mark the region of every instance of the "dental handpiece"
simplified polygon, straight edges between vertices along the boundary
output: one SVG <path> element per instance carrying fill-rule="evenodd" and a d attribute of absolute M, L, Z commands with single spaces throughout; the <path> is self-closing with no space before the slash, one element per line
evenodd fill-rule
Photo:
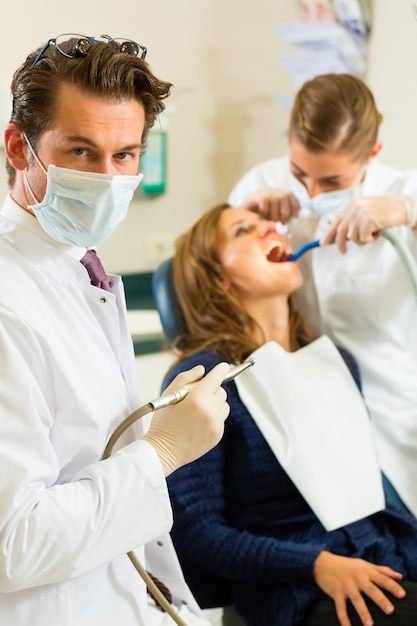
<path fill-rule="evenodd" d="M 191 390 L 201 379 L 179 387 L 168 393 L 140 407 L 123 420 L 121 424 L 114 430 L 107 444 L 103 455 L 103 459 L 108 458 L 111 454 L 116 443 L 122 434 L 139 419 L 154 411 L 179 402 L 185 398 Z M 230 368 L 228 372 L 223 379 L 222 383 L 226 383 L 255 363 L 254 358 L 250 358 L 238 365 L 229 364 Z"/>
<path fill-rule="evenodd" d="M 320 240 L 315 240 L 313 241 L 308 243 L 299 248 L 296 252 L 290 255 L 285 261 L 290 262 L 298 260 L 303 254 L 309 250 L 320 246 Z"/>
<path fill-rule="evenodd" d="M 157 399 L 150 402 L 154 409 L 155 410 L 171 405 L 175 404 L 183 400 L 191 390 L 201 379 L 184 385 L 183 385 L 162 396 Z M 227 383 L 249 367 L 253 365 L 255 361 L 253 358 L 250 358 L 238 365 L 230 365 L 230 370 L 223 379 L 222 383 Z"/>

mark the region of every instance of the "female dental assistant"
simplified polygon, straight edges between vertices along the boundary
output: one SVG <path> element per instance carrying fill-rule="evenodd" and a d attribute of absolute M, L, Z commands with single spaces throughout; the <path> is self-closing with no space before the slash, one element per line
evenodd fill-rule
<path fill-rule="evenodd" d="M 358 361 L 363 381 L 363 391 L 370 414 L 381 467 L 389 481 L 387 495 L 399 498 L 417 516 L 417 386 L 417 305 L 409 279 L 394 247 L 377 232 L 382 228 L 395 226 L 413 255 L 417 258 L 416 224 L 417 220 L 417 170 L 400 171 L 382 163 L 376 158 L 381 148 L 377 131 L 382 120 L 370 91 L 361 80 L 349 75 L 332 74 L 317 77 L 303 85 L 297 94 L 291 114 L 289 129 L 289 156 L 261 163 L 248 172 L 230 193 L 229 201 L 233 206 L 244 205 L 284 224 L 288 224 L 293 249 L 314 239 L 321 239 L 324 245 L 335 239 L 337 245 L 323 246 L 304 255 L 299 262 L 306 280 L 300 294 L 303 312 L 316 332 L 328 334 L 335 343 L 348 349 Z"/>

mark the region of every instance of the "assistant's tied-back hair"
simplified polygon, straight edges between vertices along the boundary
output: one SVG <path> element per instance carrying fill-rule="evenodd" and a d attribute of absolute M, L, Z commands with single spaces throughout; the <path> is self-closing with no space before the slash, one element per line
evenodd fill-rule
<path fill-rule="evenodd" d="M 377 107 L 372 93 L 362 80 L 350 74 L 324 74 L 307 81 L 297 92 L 290 116 L 289 139 L 298 139 L 311 153 L 330 152 L 349 154 L 353 160 L 365 161 L 369 156 L 378 137 L 379 127 L 383 118 Z"/>

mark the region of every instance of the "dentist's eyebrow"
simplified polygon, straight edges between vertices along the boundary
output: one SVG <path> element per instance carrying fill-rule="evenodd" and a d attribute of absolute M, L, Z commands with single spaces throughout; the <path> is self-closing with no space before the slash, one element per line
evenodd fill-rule
<path fill-rule="evenodd" d="M 64 137 L 63 141 L 69 143 L 79 143 L 88 145 L 94 148 L 98 148 L 98 145 L 92 140 L 88 137 L 80 135 L 70 135 Z M 125 146 L 118 150 L 118 152 L 122 152 L 129 151 L 137 149 L 142 149 L 144 145 L 140 142 Z"/>

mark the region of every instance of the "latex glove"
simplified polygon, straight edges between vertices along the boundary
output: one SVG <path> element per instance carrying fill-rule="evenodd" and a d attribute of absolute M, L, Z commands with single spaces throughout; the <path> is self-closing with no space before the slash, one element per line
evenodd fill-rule
<path fill-rule="evenodd" d="M 240 208 L 251 210 L 258 213 L 262 216 L 269 220 L 286 224 L 291 217 L 297 217 L 300 209 L 299 205 L 292 193 L 288 191 L 283 191 L 273 188 L 265 187 L 247 196 Z"/>
<path fill-rule="evenodd" d="M 165 391 L 167 393 L 177 387 L 202 378 L 200 382 L 196 385 L 182 401 L 174 405 L 155 411 L 149 428 L 143 439 L 150 443 L 158 454 L 166 476 L 182 466 L 200 457 L 214 447 L 220 440 L 224 431 L 224 422 L 229 413 L 230 408 L 226 401 L 227 393 L 220 385 L 229 369 L 228 363 L 220 363 L 203 378 L 204 367 L 200 365 L 178 375 Z"/>
<path fill-rule="evenodd" d="M 351 200 L 322 238 L 321 245 L 325 245 L 334 242 L 342 253 L 346 253 L 346 241 L 351 240 L 360 246 L 374 241 L 378 238 L 379 232 L 382 228 L 405 225 L 415 228 L 417 221 L 417 198 L 409 196 L 383 196 L 379 197 L 356 197 Z"/>
<path fill-rule="evenodd" d="M 316 582 L 323 591 L 334 600 L 337 615 L 341 626 L 351 626 L 351 622 L 348 616 L 346 604 L 347 600 L 351 601 L 362 622 L 366 626 L 372 626 L 374 622 L 366 605 L 364 596 L 368 596 L 387 616 L 395 611 L 395 607 L 382 591 L 388 591 L 397 598 L 401 599 L 406 595 L 404 589 L 395 581 L 402 580 L 402 574 L 388 567 L 373 564 L 361 559 L 344 557 L 323 550 L 315 561 L 314 574 Z"/>

